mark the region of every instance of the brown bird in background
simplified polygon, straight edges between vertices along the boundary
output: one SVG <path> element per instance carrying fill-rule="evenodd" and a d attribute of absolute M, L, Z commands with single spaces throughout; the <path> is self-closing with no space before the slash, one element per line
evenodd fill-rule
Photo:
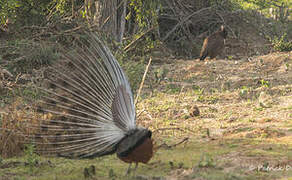
<path fill-rule="evenodd" d="M 204 41 L 201 51 L 200 56 L 200 60 L 202 60 L 202 61 L 208 56 L 212 59 L 214 58 L 222 52 L 224 48 L 225 40 L 227 36 L 227 32 L 224 27 L 223 24 L 220 29 L 206 38 Z"/>

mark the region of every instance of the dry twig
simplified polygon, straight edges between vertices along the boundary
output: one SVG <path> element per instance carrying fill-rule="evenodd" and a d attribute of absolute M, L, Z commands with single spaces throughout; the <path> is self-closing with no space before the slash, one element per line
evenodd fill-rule
<path fill-rule="evenodd" d="M 146 67 L 142 80 L 137 94 L 135 101 L 135 106 L 137 104 L 138 100 L 139 97 L 144 84 L 144 82 L 146 78 L 147 73 L 149 69 L 152 59 L 152 57 L 150 57 L 148 64 Z"/>
<path fill-rule="evenodd" d="M 170 145 L 166 144 L 165 142 L 159 145 L 154 149 L 157 150 L 164 147 L 164 148 L 169 149 L 170 149 L 184 143 L 188 142 L 189 138 L 187 137 L 185 137 L 185 138 L 178 142 L 174 144 Z"/>
<path fill-rule="evenodd" d="M 139 36 L 138 38 L 134 40 L 123 49 L 125 52 L 128 52 L 131 46 L 132 46 L 139 40 L 143 37 L 148 33 L 150 32 L 158 26 L 154 26 L 152 27 Z"/>
<path fill-rule="evenodd" d="M 173 27 L 173 29 L 168 32 L 162 40 L 163 41 L 165 41 L 174 31 L 175 33 L 175 30 L 189 19 L 193 16 L 202 12 L 202 11 L 209 10 L 213 7 L 206 7 L 208 8 L 204 8 L 194 12 L 186 17 L 186 18 L 183 19 Z"/>

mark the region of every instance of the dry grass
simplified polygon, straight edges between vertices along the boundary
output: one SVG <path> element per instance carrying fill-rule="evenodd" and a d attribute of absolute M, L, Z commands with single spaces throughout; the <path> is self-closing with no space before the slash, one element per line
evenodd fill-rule
<path fill-rule="evenodd" d="M 217 141 L 225 144 L 225 141 L 232 141 L 237 139 L 241 142 L 237 149 L 236 160 L 232 152 L 225 154 L 224 157 L 232 160 L 228 166 L 223 169 L 234 168 L 240 168 L 243 163 L 245 167 L 261 165 L 268 162 L 272 166 L 280 166 L 278 165 L 292 166 L 292 154 L 290 153 L 292 148 L 292 83 L 292 53 L 276 53 L 268 55 L 256 57 L 249 60 L 232 61 L 220 60 L 204 63 L 196 61 L 184 61 L 178 60 L 168 65 L 164 65 L 163 68 L 168 69 L 167 80 L 162 81 L 157 87 L 157 90 L 153 91 L 149 89 L 148 94 L 138 106 L 138 111 L 142 112 L 139 118 L 140 123 L 153 129 L 167 129 L 156 136 L 156 140 L 163 142 L 168 140 L 179 141 L 184 137 L 188 137 L 196 141 Z M 191 108 L 194 104 L 200 108 L 200 117 L 191 117 Z M 259 143 L 256 147 L 250 144 L 246 145 L 240 141 L 255 142 Z M 266 98 L 260 99 L 261 92 L 268 94 Z M 281 146 L 281 148 L 274 148 L 274 146 Z M 161 68 L 158 64 L 155 68 Z M 265 148 L 270 149 L 267 153 Z M 175 84 L 175 86 L 170 86 L 170 84 Z M 248 164 L 245 159 L 249 159 Z"/>
<path fill-rule="evenodd" d="M 0 139 L 0 144 L 1 144 L 0 148 L 1 156 L 4 157 L 10 157 L 24 153 L 23 152 L 25 143 L 28 143 L 26 138 L 37 133 L 36 130 L 28 126 L 35 126 L 35 127 L 39 126 L 39 120 L 41 117 L 40 115 L 33 112 L 30 106 L 24 104 L 23 98 L 17 98 L 9 107 L 6 111 L 2 113 L 1 126 L 3 130 Z"/>

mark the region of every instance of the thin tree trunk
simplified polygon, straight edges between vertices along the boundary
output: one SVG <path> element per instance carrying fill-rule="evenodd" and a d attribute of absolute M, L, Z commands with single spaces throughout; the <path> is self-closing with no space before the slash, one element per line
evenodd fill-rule
<path fill-rule="evenodd" d="M 71 0 L 71 5 L 72 13 L 72 17 L 74 17 L 74 0 Z"/>
<path fill-rule="evenodd" d="M 118 23 L 116 41 L 117 39 L 117 42 L 121 43 L 122 41 L 125 30 L 126 18 L 125 20 L 126 15 L 127 1 L 128 0 L 118 0 L 118 4 L 123 3 L 120 7 L 118 7 L 117 21 Z"/>
<path fill-rule="evenodd" d="M 105 32 L 106 33 L 112 37 L 118 42 L 121 42 L 124 34 L 125 28 L 125 21 L 127 4 L 127 0 L 95 0 L 94 4 L 95 8 L 94 9 L 86 7 L 92 12 L 86 14 L 92 15 L 90 14 L 93 14 L 93 18 L 87 18 L 89 19 L 93 19 L 91 23 L 92 24 L 97 25 L 101 31 Z M 85 0 L 91 2 L 94 0 Z M 87 4 L 91 4 L 89 3 L 87 2 Z M 94 12 L 91 11 L 96 11 Z"/>
<path fill-rule="evenodd" d="M 116 41 L 120 43 L 122 40 L 124 35 L 125 29 L 125 21 L 127 4 L 127 0 L 85 0 L 84 2 L 86 18 L 91 25 L 95 25 L 102 31 L 106 33 Z"/>

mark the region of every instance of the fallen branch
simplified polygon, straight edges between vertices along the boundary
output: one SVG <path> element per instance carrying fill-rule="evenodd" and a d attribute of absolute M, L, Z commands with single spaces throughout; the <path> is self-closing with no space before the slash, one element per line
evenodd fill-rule
<path fill-rule="evenodd" d="M 166 144 L 165 142 L 159 145 L 155 148 L 155 151 L 161 148 L 163 148 L 170 149 L 186 142 L 189 140 L 189 137 L 186 137 L 177 143 L 170 145 Z"/>
<path fill-rule="evenodd" d="M 76 26 L 78 27 L 74 27 L 74 28 L 63 31 L 63 33 L 72 33 L 72 32 L 80 30 L 80 29 L 84 27 L 80 26 Z"/>
<path fill-rule="evenodd" d="M 49 27 L 45 27 L 41 26 L 32 25 L 30 26 L 24 26 L 20 28 L 20 30 L 29 29 L 49 29 Z"/>
<path fill-rule="evenodd" d="M 174 127 L 172 128 L 159 128 L 154 130 L 153 133 L 157 131 L 161 131 L 170 130 L 176 130 L 185 131 L 185 130 L 178 127 Z"/>
<path fill-rule="evenodd" d="M 159 128 L 154 130 L 153 133 L 157 131 L 173 130 L 177 130 L 185 132 L 188 131 L 193 133 L 197 133 L 196 132 L 192 130 L 187 128 L 183 129 L 179 127 L 174 127 L 170 128 Z"/>

